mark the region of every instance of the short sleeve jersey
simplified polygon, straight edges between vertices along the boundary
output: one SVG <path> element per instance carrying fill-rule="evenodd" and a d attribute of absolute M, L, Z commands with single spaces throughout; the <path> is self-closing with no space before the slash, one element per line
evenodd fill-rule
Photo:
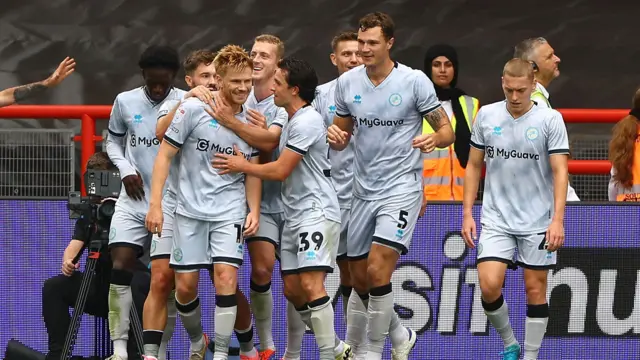
<path fill-rule="evenodd" d="M 353 163 L 354 157 L 355 139 L 352 138 L 347 147 L 342 151 L 336 151 L 329 148 L 329 159 L 331 163 L 331 178 L 337 191 L 340 208 L 348 210 L 351 206 L 351 200 L 353 192 Z M 317 87 L 315 100 L 312 105 L 322 115 L 326 128 L 332 125 L 336 111 L 335 100 L 335 89 L 337 82 L 337 78 L 331 81 Z"/>
<path fill-rule="evenodd" d="M 341 219 L 339 206 L 336 192 L 330 178 L 330 163 L 327 156 L 329 146 L 326 140 L 327 132 L 321 115 L 312 106 L 306 106 L 296 112 L 285 127 L 280 142 L 280 153 L 287 149 L 301 155 L 302 159 L 282 185 L 282 198 L 284 205 L 284 216 L 290 227 L 307 220 L 323 217 L 339 223 Z"/>
<path fill-rule="evenodd" d="M 441 105 L 437 97 L 432 83 L 423 72 L 397 63 L 383 82 L 375 86 L 368 77 L 365 67 L 358 67 L 344 73 L 338 78 L 335 93 L 336 115 L 344 118 L 351 117 L 354 124 L 355 151 L 353 196 L 366 200 L 375 200 L 408 193 L 422 191 L 422 163 L 420 150 L 412 148 L 412 139 L 421 134 L 423 118 L 429 113 L 438 109 Z"/>
<path fill-rule="evenodd" d="M 158 110 L 165 102 L 181 99 L 186 93 L 182 90 L 173 88 L 162 102 L 157 103 L 152 101 L 147 95 L 143 87 L 121 93 L 117 96 L 113 105 L 108 126 L 109 136 L 121 137 L 126 136 L 125 151 L 125 158 L 141 174 L 145 195 L 150 194 L 151 177 L 155 159 L 159 149 L 160 142 L 155 136 Z M 143 201 L 135 201 L 129 198 L 123 185 L 118 201 L 118 205 L 137 212 L 146 213 L 148 209 L 148 197 Z"/>
<path fill-rule="evenodd" d="M 246 109 L 252 109 L 259 112 L 265 116 L 268 127 L 275 126 L 283 128 L 287 122 L 288 116 L 287 112 L 282 108 L 275 105 L 274 100 L 274 96 L 272 95 L 258 102 L 252 89 L 245 104 Z M 281 182 L 263 180 L 262 190 L 261 213 L 273 214 L 283 212 L 283 205 L 280 197 L 281 189 Z M 278 160 L 279 150 L 277 147 L 272 153 L 272 161 Z"/>
<path fill-rule="evenodd" d="M 205 111 L 205 104 L 195 98 L 190 98 L 181 103 L 164 138 L 168 143 L 180 149 L 182 153 L 179 170 L 179 186 L 177 192 L 177 202 L 176 213 L 190 218 L 208 221 L 221 221 L 234 220 L 245 217 L 247 213 L 244 174 L 236 173 L 220 175 L 218 170 L 213 168 L 211 163 L 217 153 L 234 154 L 233 145 L 237 146 L 241 153 L 248 159 L 258 156 L 257 152 L 230 130 L 222 126 Z M 244 110 L 235 116 L 246 123 Z"/>
<path fill-rule="evenodd" d="M 561 114 L 555 110 L 534 105 L 532 109 L 517 119 L 513 118 L 507 109 L 505 100 L 482 107 L 478 113 L 472 131 L 471 146 L 485 152 L 486 172 L 481 221 L 484 226 L 495 228 L 510 234 L 523 235 L 546 231 L 553 215 L 553 175 L 550 163 L 550 156 L 570 154 L 566 128 Z"/>

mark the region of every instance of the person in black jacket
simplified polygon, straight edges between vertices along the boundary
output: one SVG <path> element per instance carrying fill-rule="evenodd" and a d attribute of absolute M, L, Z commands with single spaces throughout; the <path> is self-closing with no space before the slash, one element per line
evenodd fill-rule
<path fill-rule="evenodd" d="M 71 320 L 69 308 L 74 306 L 79 293 L 83 277 L 83 273 L 79 271 L 79 264 L 74 264 L 73 260 L 80 251 L 89 246 L 91 223 L 86 219 L 81 218 L 76 221 L 73 237 L 64 252 L 62 261 L 61 274 L 47 279 L 44 283 L 42 295 L 42 312 L 48 335 L 48 349 L 47 360 L 60 360 L 66 336 Z M 96 268 L 96 275 L 93 280 L 90 288 L 84 311 L 91 315 L 106 318 L 108 313 L 108 305 L 109 279 L 111 271 L 111 260 L 105 245 Z M 149 290 L 150 275 L 147 267 L 139 260 L 132 282 L 133 301 L 137 309 L 139 316 L 141 316 L 143 305 Z M 105 152 L 97 152 L 88 160 L 87 169 L 98 170 L 105 170 L 116 169 Z M 128 350 L 130 359 L 139 358 L 134 338 L 130 332 Z M 101 224 L 108 229 L 110 224 Z"/>

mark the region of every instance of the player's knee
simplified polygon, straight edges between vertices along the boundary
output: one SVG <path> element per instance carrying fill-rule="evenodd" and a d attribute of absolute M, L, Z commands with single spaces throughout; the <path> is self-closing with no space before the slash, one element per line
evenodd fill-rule
<path fill-rule="evenodd" d="M 528 303 L 533 304 L 540 304 L 546 302 L 546 288 L 547 286 L 546 281 L 539 279 L 528 279 L 525 282 L 525 286 L 527 297 Z"/>
<path fill-rule="evenodd" d="M 302 296 L 301 291 L 302 291 L 299 278 L 298 276 L 283 276 L 283 292 L 286 299 L 291 302 L 296 304 L 298 299 Z"/>
<path fill-rule="evenodd" d="M 480 276 L 479 281 L 481 291 L 483 299 L 488 302 L 492 302 L 501 296 L 501 291 L 503 283 L 502 279 L 499 279 L 495 277 L 484 276 Z"/>
<path fill-rule="evenodd" d="M 392 271 L 387 270 L 388 264 L 382 264 L 375 262 L 369 262 L 366 273 L 369 287 L 376 287 L 385 285 L 390 283 L 391 278 Z"/>
<path fill-rule="evenodd" d="M 259 285 L 263 285 L 271 282 L 273 271 L 273 264 L 270 265 L 266 262 L 257 262 L 254 264 L 252 264 L 251 275 L 251 280 L 255 283 Z"/>
<path fill-rule="evenodd" d="M 151 286 L 150 284 L 151 292 L 155 295 L 161 297 L 166 298 L 173 288 L 174 284 L 174 274 L 172 270 L 168 269 L 162 271 L 153 271 L 151 275 Z"/>
<path fill-rule="evenodd" d="M 193 300 L 197 295 L 197 287 L 198 283 L 196 279 L 196 281 L 190 281 L 190 277 L 189 279 L 185 279 L 177 282 L 175 287 L 176 291 L 176 298 L 180 300 Z M 182 303 L 187 303 L 184 301 L 179 301 Z"/>
<path fill-rule="evenodd" d="M 351 280 L 351 275 L 349 269 L 349 265 L 347 261 L 345 260 L 338 260 L 338 262 L 337 262 L 340 272 L 340 284 L 343 285 L 347 286 L 351 286 L 352 281 Z"/>
<path fill-rule="evenodd" d="M 216 265 L 214 269 L 214 280 L 216 291 L 217 293 L 230 294 L 234 294 L 237 288 L 237 270 L 235 267 L 228 265 Z"/>
<path fill-rule="evenodd" d="M 325 272 L 317 272 L 315 271 L 313 272 L 306 273 L 300 276 L 300 285 L 302 290 L 308 299 L 316 299 L 320 297 L 323 297 L 326 293 L 324 285 Z"/>

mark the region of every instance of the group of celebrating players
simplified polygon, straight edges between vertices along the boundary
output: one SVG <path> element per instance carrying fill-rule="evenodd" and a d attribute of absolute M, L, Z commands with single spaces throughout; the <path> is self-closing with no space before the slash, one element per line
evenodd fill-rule
<path fill-rule="evenodd" d="M 235 330 L 243 360 L 272 359 L 276 351 L 272 334 L 273 297 L 271 287 L 273 268 L 278 257 L 287 301 L 287 345 L 283 360 L 299 360 L 305 327 L 311 328 L 319 348 L 319 359 L 381 359 L 387 334 L 391 339 L 393 360 L 408 359 L 418 335 L 402 325 L 394 309 L 391 278 L 400 255 L 407 253 L 418 217 L 424 214 L 426 203 L 422 192 L 422 154 L 451 145 L 455 139 L 452 127 L 427 75 L 391 60 L 390 51 L 395 41 L 393 20 L 384 13 L 371 13 L 360 20 L 357 32 L 344 32 L 333 38 L 331 59 L 340 77 L 319 87 L 315 71 L 307 61 L 284 56 L 284 43 L 273 35 L 258 35 L 249 54 L 236 45 L 228 45 L 216 52 L 196 50 L 184 59 L 185 80 L 191 89 L 187 92 L 171 86 L 179 67 L 178 54 L 171 48 L 153 45 L 142 54 L 140 62 L 146 86 L 118 94 L 113 106 L 107 143 L 108 155 L 120 171 L 124 188 L 118 200 L 111 227 L 109 244 L 113 265 L 109 295 L 109 324 L 114 347 L 113 360 L 127 360 L 132 268 L 151 232 L 151 287 L 143 312 L 144 359 L 166 359 L 166 349 L 178 314 L 190 340 L 190 360 L 204 359 L 209 340 L 203 332 L 198 288 L 200 269 L 208 269 L 215 289 L 214 359 L 227 359 L 230 340 Z M 480 243 L 479 256 L 485 311 L 505 342 L 505 359 L 518 359 L 521 351 L 510 327 L 506 305 L 500 293 L 504 271 L 517 242 L 520 262 L 538 270 L 555 263 L 555 249 L 562 244 L 562 221 L 545 236 L 552 215 L 563 217 L 567 178 L 547 176 L 566 165 L 566 156 L 546 156 L 568 153 L 566 130 L 555 110 L 539 109 L 527 98 L 535 85 L 530 62 L 514 59 L 506 65 L 503 86 L 508 100 L 482 107 L 474 125 L 465 196 L 464 236 L 472 247 L 476 224 L 470 216 L 483 162 L 487 163 L 485 198 L 494 200 L 482 216 L 497 224 Z M 336 263 L 339 267 L 346 333 L 344 342 L 334 332 L 334 310 L 323 282 Z M 538 321 L 530 329 L 528 316 L 524 357 L 535 360 L 544 333 L 546 302 L 538 298 L 530 317 Z M 250 303 L 238 287 L 237 272 L 244 259 L 245 242 L 251 259 Z M 517 179 L 504 177 L 505 171 L 535 177 L 532 194 L 519 193 Z M 503 151 L 537 157 L 537 165 L 504 162 Z M 260 343 L 260 352 L 254 347 L 252 313 Z M 541 240 L 546 243 L 542 254 L 529 245 Z M 424 120 L 436 131 L 421 135 Z M 511 212 L 518 214 L 515 218 L 499 216 Z M 498 199 L 492 196 L 497 191 L 506 192 Z M 499 137 L 504 145 L 493 145 Z"/>

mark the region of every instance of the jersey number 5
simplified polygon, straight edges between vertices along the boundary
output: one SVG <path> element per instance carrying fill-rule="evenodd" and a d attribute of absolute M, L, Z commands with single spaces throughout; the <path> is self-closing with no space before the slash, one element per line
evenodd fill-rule
<path fill-rule="evenodd" d="M 300 241 L 299 252 L 304 252 L 308 251 L 311 245 L 308 239 L 310 233 L 306 232 L 299 233 Z M 321 232 L 313 232 L 310 238 L 311 242 L 315 245 L 314 250 L 317 251 L 319 250 L 323 242 L 323 236 Z"/>
<path fill-rule="evenodd" d="M 405 229 L 408 225 L 408 220 L 406 219 L 406 215 L 407 217 L 409 213 L 407 211 L 401 210 L 398 217 L 399 222 L 397 226 L 400 229 Z"/>

